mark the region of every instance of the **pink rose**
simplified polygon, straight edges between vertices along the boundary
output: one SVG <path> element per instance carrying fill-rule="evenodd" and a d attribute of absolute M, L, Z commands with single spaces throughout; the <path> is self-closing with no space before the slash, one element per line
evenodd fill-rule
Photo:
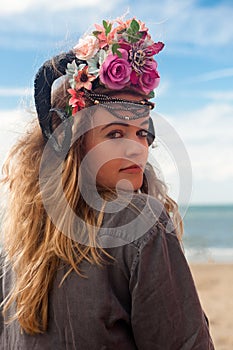
<path fill-rule="evenodd" d="M 120 57 L 116 54 L 114 54 L 110 53 L 105 60 L 102 65 L 100 69 L 100 81 L 104 84 L 109 88 L 115 90 L 119 90 L 123 88 L 127 85 L 130 80 L 130 76 L 132 69 L 130 64 L 128 61 L 128 51 L 127 51 L 123 49 L 119 49 L 122 55 L 122 57 Z"/>
<path fill-rule="evenodd" d="M 73 48 L 77 58 L 83 60 L 87 60 L 91 58 L 97 53 L 98 49 L 98 40 L 95 36 L 91 35 L 87 35 L 86 37 L 82 38 L 80 38 L 78 44 Z"/>
<path fill-rule="evenodd" d="M 159 85 L 160 79 L 159 72 L 158 74 L 157 67 L 157 62 L 154 60 L 147 60 L 146 64 L 143 67 L 143 72 L 139 74 L 134 71 L 131 74 L 130 80 L 131 80 L 132 85 L 134 85 L 145 93 L 148 94 L 152 91 Z"/>

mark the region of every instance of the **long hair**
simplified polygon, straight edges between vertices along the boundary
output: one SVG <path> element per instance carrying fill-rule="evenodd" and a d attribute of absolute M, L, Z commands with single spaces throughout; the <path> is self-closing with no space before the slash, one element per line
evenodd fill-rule
<path fill-rule="evenodd" d="M 46 143 L 40 129 L 39 124 L 36 120 L 31 128 L 13 147 L 3 167 L 4 175 L 2 183 L 8 186 L 8 203 L 3 226 L 3 250 L 6 257 L 6 261 L 10 266 L 14 274 L 14 286 L 9 295 L 3 303 L 3 312 L 6 316 L 11 306 L 15 304 L 15 312 L 7 321 L 17 320 L 24 331 L 29 334 L 44 333 L 48 326 L 48 294 L 57 270 L 61 261 L 65 262 L 70 268 L 68 272 L 63 279 L 73 270 L 79 275 L 85 278 L 80 268 L 80 263 L 85 260 L 92 264 L 102 265 L 106 258 L 112 258 L 106 250 L 98 246 L 96 239 L 96 234 L 102 223 L 104 210 L 100 210 L 98 214 L 85 202 L 79 190 L 78 181 L 79 170 L 83 155 L 82 147 L 84 135 L 79 138 L 70 149 L 63 163 L 62 180 L 64 193 L 68 203 L 61 215 L 62 219 L 70 215 L 70 208 L 79 215 L 90 225 L 89 229 L 82 233 L 88 236 L 88 245 L 82 244 L 73 239 L 69 232 L 72 232 L 74 222 L 72 217 L 68 220 L 67 235 L 63 234 L 47 213 L 43 203 L 39 180 L 40 165 Z M 148 179 L 153 180 L 153 196 L 162 202 L 167 212 L 172 215 L 179 238 L 182 232 L 182 223 L 176 203 L 168 196 L 166 186 L 156 175 L 153 167 L 148 164 L 141 189 L 141 193 L 148 193 Z M 54 95 L 53 106 L 64 109 L 68 99 L 65 83 Z M 58 210 L 60 206 L 59 197 L 52 181 L 48 179 L 47 194 L 52 196 L 56 202 Z"/>

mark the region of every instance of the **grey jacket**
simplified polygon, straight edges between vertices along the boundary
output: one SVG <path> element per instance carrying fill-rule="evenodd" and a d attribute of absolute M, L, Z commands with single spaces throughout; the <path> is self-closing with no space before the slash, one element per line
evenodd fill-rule
<path fill-rule="evenodd" d="M 3 319 L 0 320 L 0 350 L 11 350 L 160 350 L 210 350 L 214 349 L 209 333 L 207 320 L 202 310 L 189 268 L 179 243 L 168 218 L 157 201 L 150 199 L 150 203 L 145 204 L 145 196 L 139 196 L 134 200 L 145 219 L 135 220 L 139 214 L 128 208 L 116 214 L 106 214 L 103 226 L 106 230 L 102 232 L 100 240 L 110 254 L 115 258 L 114 262 L 110 261 L 101 267 L 82 262 L 81 269 L 89 278 L 79 277 L 75 272 L 71 272 L 59 288 L 59 283 L 69 267 L 61 262 L 61 266 L 58 270 L 51 290 L 49 294 L 49 324 L 47 332 L 39 335 L 31 336 L 21 332 L 17 321 L 5 327 Z M 3 273 L 0 289 L 1 299 L 6 297 L 12 277 L 10 269 Z M 111 237 L 107 236 L 108 228 Z M 131 221 L 133 226 L 127 226 Z"/>

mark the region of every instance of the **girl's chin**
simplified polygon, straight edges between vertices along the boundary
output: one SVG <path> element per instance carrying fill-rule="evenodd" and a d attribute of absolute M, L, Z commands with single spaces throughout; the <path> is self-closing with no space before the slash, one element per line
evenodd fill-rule
<path fill-rule="evenodd" d="M 120 190 L 134 192 L 140 189 L 142 185 L 142 181 L 131 181 L 127 179 L 122 179 L 117 183 L 116 188 L 118 190 Z"/>

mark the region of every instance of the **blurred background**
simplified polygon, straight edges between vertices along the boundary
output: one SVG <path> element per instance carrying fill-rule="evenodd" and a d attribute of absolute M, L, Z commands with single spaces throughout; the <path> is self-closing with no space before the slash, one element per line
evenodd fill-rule
<path fill-rule="evenodd" d="M 109 1 L 93 0 L 58 0 L 54 1 L 40 0 L 6 0 L 0 8 L 0 165 L 2 164 L 10 147 L 23 131 L 26 125 L 33 117 L 33 80 L 37 71 L 44 61 L 61 52 L 72 48 L 85 31 L 93 31 L 93 23 L 101 23 L 103 19 L 113 19 L 127 13 L 126 18 L 137 17 L 146 23 L 154 40 L 165 42 L 165 49 L 155 58 L 158 62 L 161 81 L 155 101 L 157 106 L 154 121 L 158 137 L 158 146 L 152 152 L 152 158 L 159 162 L 161 171 L 169 189 L 169 193 L 180 205 L 185 225 L 184 245 L 186 254 L 191 263 L 204 262 L 225 263 L 233 262 L 233 81 L 233 5 L 231 0 L 173 0 L 153 1 L 113 0 Z M 159 138 L 159 121 L 163 120 L 175 132 L 184 151 L 184 158 L 179 159 L 179 165 L 174 158 L 176 144 L 169 148 Z M 233 282 L 232 267 L 227 274 L 220 270 L 219 276 L 225 276 L 225 282 L 214 276 L 206 288 L 205 279 L 198 282 L 198 289 L 209 292 L 208 286 L 215 287 L 222 286 L 221 293 L 227 293 L 223 284 Z M 224 325 L 225 338 L 228 343 L 224 343 L 222 334 L 214 335 L 220 349 L 232 349 L 233 345 Z M 213 326 L 219 325 L 218 319 L 219 311 L 211 319 Z M 213 302 L 222 298 L 217 294 L 212 294 Z M 227 302 L 221 312 L 230 311 Z M 182 192 L 186 194 L 185 200 L 180 200 Z M 203 294 L 210 301 L 210 294 Z M 179 171 L 182 167 L 182 179 Z M 229 319 L 229 328 L 232 323 Z"/>

